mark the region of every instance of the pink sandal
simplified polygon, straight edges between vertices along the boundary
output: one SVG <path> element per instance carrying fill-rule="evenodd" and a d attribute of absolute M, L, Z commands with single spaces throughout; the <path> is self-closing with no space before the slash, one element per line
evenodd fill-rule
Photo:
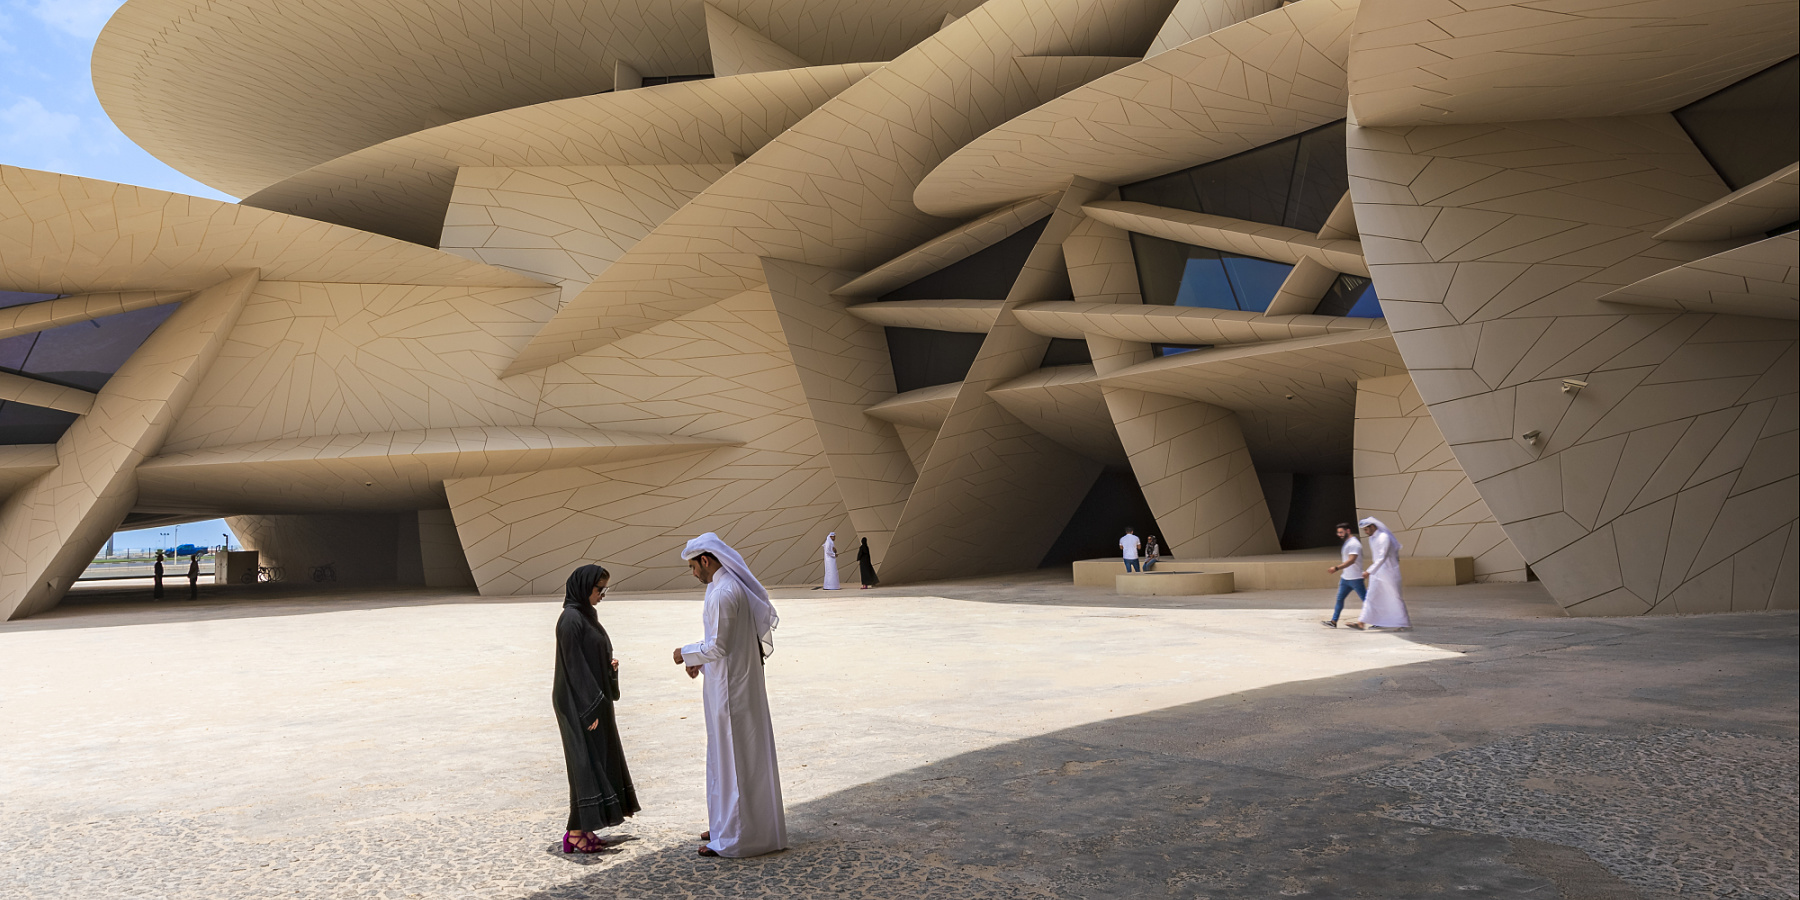
<path fill-rule="evenodd" d="M 606 843 L 597 836 L 591 834 L 580 837 L 572 838 L 572 832 L 564 832 L 562 847 L 564 854 L 571 854 L 575 853 L 588 854 L 600 852 L 606 848 Z"/>

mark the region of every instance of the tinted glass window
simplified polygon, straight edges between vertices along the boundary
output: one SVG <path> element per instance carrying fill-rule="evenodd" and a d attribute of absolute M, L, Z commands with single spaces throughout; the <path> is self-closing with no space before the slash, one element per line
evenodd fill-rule
<path fill-rule="evenodd" d="M 63 385 L 97 392 L 157 326 L 174 313 L 177 303 L 109 316 L 0 340 L 0 369 Z"/>
<path fill-rule="evenodd" d="M 1319 315 L 1374 318 L 1382 318 L 1383 313 L 1370 278 L 1348 274 L 1340 274 L 1314 312 Z"/>
<path fill-rule="evenodd" d="M 0 291 L 0 308 L 23 305 L 56 298 L 62 295 L 38 293 Z"/>
<path fill-rule="evenodd" d="M 1203 349 L 1210 349 L 1212 345 L 1196 345 L 1157 343 L 1151 345 L 1152 352 L 1155 357 L 1166 357 Z"/>
<path fill-rule="evenodd" d="M 1729 187 L 1736 191 L 1800 159 L 1800 56 L 1775 65 L 1674 112 L 1675 117 Z"/>
<path fill-rule="evenodd" d="M 0 400 L 0 445 L 55 443 L 78 418 L 77 414 Z"/>
<path fill-rule="evenodd" d="M 1083 339 L 1052 338 L 1040 364 L 1040 368 L 1068 365 L 1092 365 L 1092 359 L 1087 342 Z"/>
<path fill-rule="evenodd" d="M 924 387 L 959 382 L 964 380 L 985 338 L 984 334 L 957 333 L 913 328 L 889 327 L 885 329 L 897 390 L 902 393 Z"/>
<path fill-rule="evenodd" d="M 1141 295 L 1144 303 L 1264 312 L 1293 267 L 1287 264 L 1227 253 L 1135 233 L 1130 235 L 1139 274 Z"/>
<path fill-rule="evenodd" d="M 1203 213 L 1284 226 L 1316 233 L 1347 189 L 1346 126 L 1340 121 L 1301 135 L 1178 172 L 1121 187 L 1121 199 Z"/>
<path fill-rule="evenodd" d="M 922 277 L 879 298 L 883 300 L 959 299 L 1005 299 L 1029 255 L 1048 223 L 1050 217 L 1046 217 L 1000 241 L 938 271 Z"/>

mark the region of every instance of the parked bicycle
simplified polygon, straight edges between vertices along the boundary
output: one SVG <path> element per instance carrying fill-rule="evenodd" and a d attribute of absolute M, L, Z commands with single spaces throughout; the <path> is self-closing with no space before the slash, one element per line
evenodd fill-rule
<path fill-rule="evenodd" d="M 312 571 L 312 581 L 316 583 L 323 583 L 328 581 L 335 583 L 337 579 L 337 575 L 333 563 L 326 563 L 314 567 Z"/>

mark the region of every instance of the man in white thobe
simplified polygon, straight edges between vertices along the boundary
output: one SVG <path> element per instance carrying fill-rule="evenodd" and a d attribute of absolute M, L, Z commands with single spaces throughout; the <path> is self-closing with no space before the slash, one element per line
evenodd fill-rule
<path fill-rule="evenodd" d="M 787 845 L 781 788 L 762 662 L 773 649 L 773 631 L 779 620 L 764 588 L 755 578 L 740 555 L 711 532 L 690 541 L 682 554 L 696 578 L 707 585 L 703 615 L 705 638 L 674 651 L 675 662 L 686 666 L 690 677 L 705 674 L 703 694 L 708 741 L 706 759 L 709 828 L 699 849 L 700 856 L 749 857 L 784 849 Z"/>
<path fill-rule="evenodd" d="M 1358 520 L 1368 538 L 1364 543 L 1369 556 L 1365 571 L 1367 590 L 1358 622 L 1350 623 L 1351 628 L 1362 629 L 1368 627 L 1395 628 L 1410 628 L 1410 621 L 1401 593 L 1401 575 L 1398 556 L 1402 546 L 1386 525 L 1372 517 Z"/>
<path fill-rule="evenodd" d="M 831 532 L 827 537 L 823 545 L 824 559 L 824 590 L 841 590 L 841 585 L 837 561 L 837 550 L 835 544 L 835 532 Z"/>

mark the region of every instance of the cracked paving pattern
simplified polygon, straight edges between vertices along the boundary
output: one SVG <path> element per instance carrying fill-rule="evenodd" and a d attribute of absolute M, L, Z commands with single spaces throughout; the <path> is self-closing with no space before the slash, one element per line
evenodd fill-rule
<path fill-rule="evenodd" d="M 1392 810 L 1396 818 L 1441 827 L 1477 830 L 1579 847 L 1624 880 L 1645 890 L 1646 897 L 1795 898 L 1800 869 L 1796 864 L 1796 763 L 1800 742 L 1742 733 L 1681 729 L 1641 738 L 1554 730 L 1387 768 L 1358 778 L 1363 783 L 1410 790 L 1419 797 Z"/>

